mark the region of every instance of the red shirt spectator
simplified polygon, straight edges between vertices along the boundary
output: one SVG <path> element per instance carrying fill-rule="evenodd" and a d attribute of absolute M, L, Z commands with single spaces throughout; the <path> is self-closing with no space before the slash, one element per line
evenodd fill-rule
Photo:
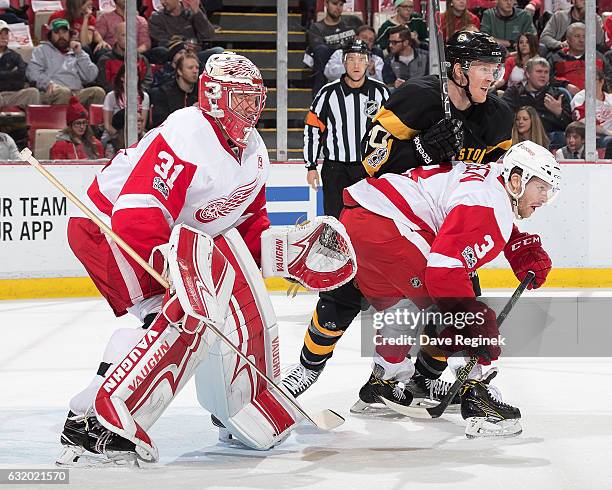
<path fill-rule="evenodd" d="M 102 158 L 104 157 L 104 151 L 101 143 L 98 139 L 94 137 L 91 129 L 88 125 L 88 112 L 74 95 L 70 100 L 66 115 L 67 127 L 58 134 L 57 139 L 50 151 L 50 158 L 54 160 L 84 160 Z"/>
<path fill-rule="evenodd" d="M 609 15 L 606 19 L 604 25 L 605 36 L 606 44 L 608 48 L 612 48 L 612 15 Z"/>
<path fill-rule="evenodd" d="M 115 0 L 116 9 L 99 15 L 97 21 L 97 30 L 100 34 L 106 43 L 112 46 L 116 43 L 115 32 L 118 24 L 125 22 L 125 0 Z M 147 51 L 151 48 L 151 41 L 149 35 L 148 23 L 144 17 L 137 15 L 136 19 L 137 39 L 137 48 L 139 53 L 143 53 Z"/>
<path fill-rule="evenodd" d="M 460 30 L 462 30 L 471 25 L 475 26 L 478 30 L 480 27 L 480 21 L 478 17 L 467 9 L 467 0 L 449 0 L 447 3 L 448 6 L 446 11 L 441 16 L 441 26 L 444 40 L 447 40 L 449 36 Z"/>
<path fill-rule="evenodd" d="M 78 40 L 84 48 L 95 44 L 95 51 L 102 49 L 109 49 L 112 47 L 104 41 L 99 33 L 96 29 L 96 18 L 93 13 L 92 0 L 66 0 L 65 9 L 53 13 L 50 17 L 48 23 L 50 24 L 54 19 L 61 18 L 68 20 Z"/>

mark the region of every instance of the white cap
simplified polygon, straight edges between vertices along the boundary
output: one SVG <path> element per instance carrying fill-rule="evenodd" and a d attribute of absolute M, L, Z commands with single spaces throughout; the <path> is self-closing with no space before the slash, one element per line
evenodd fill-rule
<path fill-rule="evenodd" d="M 4 20 L 0 20 L 0 31 L 1 31 L 5 29 L 10 30 L 9 28 L 9 24 L 5 21 Z"/>

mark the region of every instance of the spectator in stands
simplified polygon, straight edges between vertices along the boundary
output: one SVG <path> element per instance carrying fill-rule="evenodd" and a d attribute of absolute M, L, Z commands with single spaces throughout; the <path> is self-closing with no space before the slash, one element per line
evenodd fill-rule
<path fill-rule="evenodd" d="M 100 14 L 97 19 L 97 30 L 105 42 L 110 46 L 114 46 L 116 42 L 115 34 L 118 24 L 125 22 L 125 0 L 115 0 L 115 9 L 109 12 Z M 151 48 L 151 41 L 149 35 L 149 30 L 147 20 L 138 14 L 136 18 L 137 40 L 137 49 L 139 53 L 143 54 Z"/>
<path fill-rule="evenodd" d="M 555 78 L 560 81 L 566 81 L 576 87 L 574 93 L 585 88 L 585 35 L 586 25 L 580 22 L 576 22 L 569 25 L 567 29 L 566 38 L 567 47 L 563 48 L 549 55 L 548 59 L 551 69 L 551 78 Z M 596 63 L 597 69 L 604 70 L 605 66 L 604 56 L 596 51 Z"/>
<path fill-rule="evenodd" d="M 596 76 L 596 118 L 597 148 L 606 148 L 607 144 L 612 142 L 612 94 L 608 93 L 607 85 L 603 71 L 597 69 Z M 585 90 L 583 89 L 575 95 L 571 102 L 574 119 L 585 122 Z"/>
<path fill-rule="evenodd" d="M 397 26 L 389 30 L 389 54 L 384 61 L 383 74 L 383 80 L 385 84 L 393 90 L 397 88 L 409 79 L 424 76 L 428 74 L 428 65 L 429 57 L 427 52 L 414 46 L 415 42 L 411 35 L 410 28 L 403 26 Z"/>
<path fill-rule="evenodd" d="M 447 0 L 447 10 L 441 14 L 441 18 L 440 20 L 442 29 L 443 37 L 445 41 L 453 34 L 458 31 L 462 30 L 471 25 L 475 26 L 478 30 L 480 27 L 480 21 L 478 17 L 467 9 L 467 0 Z"/>
<path fill-rule="evenodd" d="M 70 25 L 66 19 L 55 19 L 50 25 L 47 42 L 43 42 L 33 50 L 31 60 L 26 69 L 26 74 L 29 80 L 35 84 L 38 89 L 42 91 L 41 100 L 42 104 L 67 104 L 72 94 L 76 95 L 82 104 L 88 105 L 92 103 L 101 104 L 106 94 L 101 87 L 90 87 L 84 88 L 84 84 L 92 83 L 98 74 L 98 68 L 83 49 L 79 41 L 70 39 Z"/>
<path fill-rule="evenodd" d="M 9 36 L 9 31 L 8 24 L 4 21 L 0 20 L 0 107 L 11 106 L 18 106 L 25 109 L 28 105 L 35 104 L 40 104 L 40 94 L 37 88 L 25 88 L 26 80 L 25 74 L 26 70 L 26 65 L 19 53 L 8 48 Z"/>
<path fill-rule="evenodd" d="M 153 83 L 152 88 L 156 88 L 168 83 L 173 82 L 175 78 L 176 64 L 179 58 L 186 54 L 189 50 L 184 38 L 180 36 L 173 36 L 168 45 L 168 60 L 163 64 L 162 68 L 156 71 L 153 76 Z"/>
<path fill-rule="evenodd" d="M 565 131 L 566 145 L 556 151 L 555 156 L 556 160 L 562 160 L 585 159 L 585 149 L 584 145 L 585 139 L 585 127 L 584 123 L 575 121 L 568 125 Z"/>
<path fill-rule="evenodd" d="M 566 90 L 550 85 L 549 65 L 545 58 L 537 56 L 528 61 L 525 67 L 526 81 L 521 84 L 510 87 L 505 91 L 502 98 L 515 113 L 521 106 L 530 106 L 534 107 L 541 119 L 551 141 L 551 147 L 558 148 L 564 145 L 564 130 L 571 121 L 571 112 L 570 101 Z"/>
<path fill-rule="evenodd" d="M 151 99 L 153 119 L 152 124 L 155 127 L 162 123 L 171 113 L 178 109 L 193 105 L 198 99 L 197 83 L 199 75 L 199 61 L 197 56 L 192 53 L 188 53 L 178 59 L 176 70 L 176 74 L 174 82 L 162 86 L 151 92 Z"/>
<path fill-rule="evenodd" d="M 549 147 L 550 141 L 543 126 L 542 122 L 535 108 L 531 106 L 522 106 L 516 113 L 512 133 L 512 145 L 527 140 L 532 141 L 546 148 Z"/>
<path fill-rule="evenodd" d="M 111 51 L 107 52 L 99 58 L 97 65 L 99 71 L 97 81 L 107 92 L 112 90 L 115 77 L 119 70 L 124 64 L 124 59 L 126 47 L 126 24 L 122 22 L 116 25 L 115 37 L 116 41 Z M 150 66 L 148 60 L 142 55 L 138 53 L 137 66 L 138 76 L 144 90 L 149 90 L 152 84 L 153 79 Z"/>
<path fill-rule="evenodd" d="M 11 160 L 21 160 L 20 154 L 16 144 L 14 140 L 7 133 L 0 132 L 0 162 Z"/>
<path fill-rule="evenodd" d="M 362 25 L 356 31 L 355 39 L 364 41 L 368 47 L 369 51 L 369 63 L 365 73 L 369 78 L 373 78 L 382 82 L 382 71 L 384 62 L 381 56 L 372 52 L 374 47 L 375 37 L 375 32 L 373 28 L 367 25 Z M 325 67 L 324 73 L 328 81 L 333 81 L 339 79 L 346 71 L 343 60 L 343 49 L 337 49 L 330 58 Z"/>
<path fill-rule="evenodd" d="M 51 148 L 50 153 L 50 158 L 54 160 L 88 160 L 101 158 L 104 156 L 102 144 L 94 135 L 88 123 L 88 112 L 75 96 L 70 98 L 66 114 L 67 127 L 58 134 L 57 140 Z"/>
<path fill-rule="evenodd" d="M 510 51 L 515 50 L 520 34 L 525 32 L 537 34 L 531 15 L 527 12 L 514 6 L 514 0 L 497 0 L 496 8 L 487 9 L 483 14 L 480 31 L 492 35 L 498 43 Z"/>
<path fill-rule="evenodd" d="M 191 50 L 197 52 L 201 64 L 205 65 L 206 61 L 210 55 L 222 52 L 222 48 L 210 48 L 210 44 L 213 38 L 215 29 L 200 6 L 200 0 L 187 0 L 183 3 L 179 0 L 161 0 L 163 10 L 154 12 L 149 19 L 149 30 L 153 48 L 149 54 L 150 61 L 157 64 L 163 64 L 168 58 L 169 51 L 168 44 L 174 35 L 182 36 L 187 40 Z"/>
<path fill-rule="evenodd" d="M 363 24 L 359 18 L 348 15 L 343 17 L 342 13 L 345 0 L 325 0 L 326 14 L 325 18 L 318 22 L 312 24 L 307 34 L 308 47 L 306 52 L 312 56 L 313 82 L 313 97 L 327 81 L 324 73 L 325 67 L 329 59 L 336 50 L 341 48 L 355 37 L 357 28 Z"/>
<path fill-rule="evenodd" d="M 524 67 L 528 60 L 538 55 L 538 39 L 536 35 L 529 33 L 523 33 L 518 37 L 517 47 L 517 51 L 513 52 L 506 58 L 503 78 L 493 84 L 493 89 L 501 89 L 505 87 L 510 87 L 522 83 L 526 80 L 525 76 Z"/>
<path fill-rule="evenodd" d="M 117 136 L 115 143 L 117 147 L 117 151 L 127 147 L 126 142 L 127 137 L 125 129 L 125 109 L 120 109 L 112 118 L 112 126 Z M 139 140 L 144 135 L 145 121 L 143 114 L 139 111 L 137 114 L 137 136 Z"/>
<path fill-rule="evenodd" d="M 394 0 L 393 4 L 396 9 L 396 13 L 381 25 L 378 31 L 377 38 L 377 43 L 380 48 L 384 50 L 388 50 L 389 30 L 394 27 L 403 26 L 409 27 L 417 46 L 423 43 L 427 43 L 428 39 L 427 25 L 420 14 L 415 12 L 414 4 L 414 0 Z"/>
<path fill-rule="evenodd" d="M 125 65 L 122 65 L 115 76 L 113 83 L 112 90 L 105 97 L 103 109 L 103 116 L 105 132 L 102 137 L 102 144 L 107 149 L 104 153 L 108 156 L 110 151 L 111 156 L 117 151 L 124 147 L 116 142 L 117 133 L 112 123 L 112 120 L 115 114 L 126 107 L 125 92 Z M 143 91 L 141 80 L 139 77 L 138 90 L 138 111 L 146 122 L 148 117 L 150 105 L 149 95 Z M 112 148 L 108 149 L 109 144 Z"/>
<path fill-rule="evenodd" d="M 606 47 L 608 50 L 612 48 L 612 15 L 608 15 L 605 20 L 604 24 L 605 38 L 605 43 Z"/>
<path fill-rule="evenodd" d="M 572 0 L 573 5 L 570 9 L 556 11 L 549 20 L 543 30 L 540 37 L 540 42 L 550 51 L 554 51 L 568 47 L 565 37 L 569 25 L 576 22 L 585 23 L 585 0 Z M 605 45 L 605 41 L 601 17 L 597 15 L 595 28 L 597 45 Z"/>
<path fill-rule="evenodd" d="M 72 28 L 74 38 L 79 41 L 82 47 L 87 51 L 90 56 L 103 50 L 108 50 L 112 47 L 105 42 L 100 34 L 96 29 L 96 17 L 93 12 L 92 0 L 65 0 L 65 10 L 55 11 L 49 18 L 49 24 L 56 19 L 66 19 Z"/>

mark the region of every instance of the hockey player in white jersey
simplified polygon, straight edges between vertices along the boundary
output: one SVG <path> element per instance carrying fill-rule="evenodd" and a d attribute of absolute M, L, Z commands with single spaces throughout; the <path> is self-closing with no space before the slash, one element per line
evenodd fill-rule
<path fill-rule="evenodd" d="M 261 234 L 270 224 L 265 207 L 265 184 L 270 166 L 266 147 L 255 127 L 265 104 L 266 92 L 259 70 L 250 60 L 231 52 L 210 56 L 199 82 L 199 104 L 173 112 L 162 125 L 148 132 L 138 144 L 120 152 L 96 176 L 83 201 L 121 238 L 171 282 L 168 291 L 154 281 L 151 276 L 86 217 L 71 217 L 68 227 L 69 245 L 117 316 L 130 312 L 143 321 L 142 329 L 118 329 L 109 340 L 97 373 L 89 386 L 70 400 L 70 412 L 60 439 L 64 449 L 57 464 L 71 464 L 87 451 L 111 457 L 157 461 L 159 452 L 147 432 L 185 383 L 195 374 L 198 399 L 236 439 L 254 449 L 268 449 L 283 440 L 300 418 L 294 407 L 212 333 L 205 323 L 191 316 L 184 300 L 203 301 L 204 309 L 235 346 L 273 380 L 280 380 L 278 335 L 275 316 L 258 267 L 261 253 Z M 346 281 L 355 273 L 345 268 Z"/>
<path fill-rule="evenodd" d="M 511 234 L 514 219 L 527 219 L 540 207 L 550 201 L 559 189 L 560 167 L 548 150 L 532 142 L 526 141 L 513 146 L 504 156 L 503 163 L 475 164 L 462 162 L 416 168 L 400 175 L 388 174 L 376 179 L 366 179 L 345 190 L 345 207 L 340 219 L 345 226 L 356 252 L 358 267 L 356 282 L 363 295 L 379 310 L 392 306 L 403 298 L 409 298 L 420 310 L 435 305 L 442 313 L 460 314 L 465 318 L 468 312 L 479 321 L 465 322 L 463 329 L 454 326 L 438 331 L 438 338 L 452 340 L 439 354 L 445 356 L 466 349 L 457 342 L 458 337 L 476 339 L 497 339 L 499 332 L 494 311 L 475 297 L 468 274 L 492 260 L 502 252 Z M 511 435 L 520 433 L 520 411 L 502 402 L 498 392 L 487 386 L 490 377 L 484 374 L 482 368 L 500 355 L 500 347 L 493 340 L 488 346 L 466 347 L 468 355 L 481 355 L 481 360 L 461 391 L 462 414 L 474 429 L 473 436 L 492 435 Z M 407 385 L 415 370 L 412 362 L 406 357 L 411 345 L 391 345 L 376 347 L 373 373 L 360 391 L 358 404 L 362 406 L 380 402 L 380 396 L 407 407 L 414 396 Z M 415 333 L 396 325 L 381 331 L 382 336 Z"/>

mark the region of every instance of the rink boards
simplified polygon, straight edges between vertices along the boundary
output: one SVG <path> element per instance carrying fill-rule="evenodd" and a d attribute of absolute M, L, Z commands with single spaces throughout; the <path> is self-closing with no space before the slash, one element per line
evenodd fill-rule
<path fill-rule="evenodd" d="M 98 294 L 82 268 L 69 249 L 65 234 L 67 220 L 76 209 L 62 194 L 27 164 L 0 163 L 0 299 L 35 297 L 85 296 Z M 547 208 L 540 209 L 529 222 L 519 223 L 520 230 L 541 234 L 542 242 L 552 259 L 555 267 L 546 283 L 550 287 L 612 287 L 612 257 L 608 249 L 612 240 L 612 202 L 609 188 L 612 181 L 612 162 L 584 163 L 567 162 L 562 165 L 563 175 L 562 191 L 557 199 Z M 322 214 L 322 191 L 315 192 L 306 185 L 305 171 L 301 162 L 279 162 L 273 164 L 267 187 L 268 211 L 273 225 L 289 225 Z M 89 162 L 50 163 L 47 168 L 76 195 L 82 195 L 91 182 L 94 175 L 107 161 Z M 480 272 L 483 287 L 514 287 L 516 282 L 503 256 Z M 268 281 L 268 287 L 272 289 L 285 288 L 284 280 Z"/>

